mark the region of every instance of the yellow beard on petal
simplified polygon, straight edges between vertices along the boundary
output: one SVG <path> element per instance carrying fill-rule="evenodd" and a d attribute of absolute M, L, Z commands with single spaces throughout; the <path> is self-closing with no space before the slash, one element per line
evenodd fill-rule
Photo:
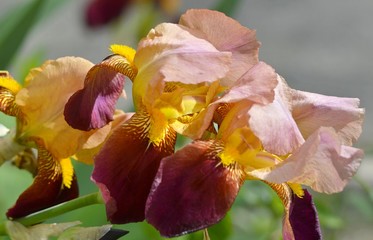
<path fill-rule="evenodd" d="M 70 188 L 72 183 L 73 177 L 74 172 L 72 163 L 71 162 L 70 158 L 65 158 L 60 160 L 60 163 L 62 171 L 63 185 L 64 186 L 68 188 Z"/>
<path fill-rule="evenodd" d="M 157 146 L 165 139 L 169 126 L 168 120 L 164 114 L 160 111 L 157 109 L 152 109 L 150 120 L 149 138 L 151 142 Z"/>

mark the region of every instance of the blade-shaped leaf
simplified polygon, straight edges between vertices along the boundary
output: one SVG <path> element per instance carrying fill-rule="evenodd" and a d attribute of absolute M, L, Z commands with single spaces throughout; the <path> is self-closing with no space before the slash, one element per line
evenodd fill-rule
<path fill-rule="evenodd" d="M 0 24 L 3 28 L 0 35 L 0 47 L 1 51 L 0 60 L 0 69 L 6 69 L 27 35 L 31 29 L 37 21 L 42 11 L 43 6 L 48 1 L 42 0 L 33 0 L 30 4 L 26 6 L 22 9 L 15 9 L 13 15 L 9 14 L 0 22 Z"/>

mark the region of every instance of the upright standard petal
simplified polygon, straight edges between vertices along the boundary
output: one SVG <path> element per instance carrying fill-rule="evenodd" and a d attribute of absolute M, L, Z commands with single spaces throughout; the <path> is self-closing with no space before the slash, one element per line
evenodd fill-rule
<path fill-rule="evenodd" d="M 218 103 L 231 103 L 243 100 L 249 101 L 253 103 L 262 104 L 267 104 L 273 102 L 274 98 L 274 90 L 277 85 L 277 75 L 272 67 L 268 65 L 263 62 L 259 62 L 240 77 L 235 83 L 220 99 L 215 102 Z"/>
<path fill-rule="evenodd" d="M 260 179 L 275 183 L 293 182 L 309 186 L 315 191 L 329 193 L 341 192 L 349 180 L 356 172 L 364 155 L 362 150 L 340 144 L 337 134 L 333 128 L 321 128 L 310 136 L 305 143 L 288 158 L 271 168 L 260 169 L 250 172 L 250 174 Z"/>
<path fill-rule="evenodd" d="M 117 127 L 102 148 L 96 157 L 94 170 L 92 175 L 92 179 L 101 190 L 106 206 L 108 219 L 113 223 L 123 223 L 143 221 L 145 216 L 145 203 L 149 193 L 153 181 L 158 169 L 161 159 L 173 153 L 176 137 L 176 133 L 170 128 L 168 128 L 165 138 L 157 145 L 150 142 L 148 136 L 150 121 L 149 115 L 141 112 L 135 114 L 131 119 L 127 121 L 122 125 Z"/>
<path fill-rule="evenodd" d="M 220 164 L 220 160 L 217 155 L 220 149 L 218 145 L 213 141 L 195 141 L 180 150 L 173 155 L 163 159 L 159 170 L 154 181 L 151 192 L 148 198 L 146 206 L 146 219 L 151 224 L 165 237 L 172 237 L 203 229 L 220 221 L 228 211 L 233 203 L 243 182 L 239 170 L 233 168 L 231 169 Z"/>
<path fill-rule="evenodd" d="M 297 125 L 292 116 L 290 103 L 288 101 L 285 87 L 279 74 L 277 77 L 278 84 L 275 90 L 275 98 L 273 102 L 265 105 L 259 104 L 255 104 L 249 111 L 249 117 L 250 115 L 249 123 L 250 127 L 255 134 L 262 142 L 264 149 L 269 152 L 279 155 L 285 155 L 290 153 L 297 148 L 304 142 L 304 138 L 299 130 Z"/>
<path fill-rule="evenodd" d="M 66 179 L 66 172 L 64 172 L 63 168 L 58 159 L 54 158 L 43 146 L 39 146 L 38 151 L 38 172 L 31 186 L 22 193 L 17 200 L 14 206 L 7 211 L 7 217 L 14 219 L 22 217 L 35 212 L 71 199 L 78 197 L 78 185 L 74 173 L 69 174 L 68 179 Z"/>
<path fill-rule="evenodd" d="M 206 40 L 214 45 L 218 50 L 230 52 L 232 53 L 232 62 L 229 73 L 223 78 L 223 85 L 230 86 L 248 70 L 253 66 L 258 63 L 258 52 L 260 44 L 256 39 L 256 35 L 255 31 L 245 27 L 235 20 L 219 12 L 205 9 L 191 9 L 181 16 L 179 24 L 186 27 L 195 36 Z"/>
<path fill-rule="evenodd" d="M 134 81 L 133 92 L 134 102 L 137 107 L 142 104 L 149 105 L 162 94 L 165 86 L 165 82 L 178 82 L 186 84 L 196 84 L 204 82 L 212 82 L 224 77 L 229 70 L 229 66 L 231 62 L 231 53 L 219 51 L 211 44 L 205 40 L 196 37 L 191 34 L 180 26 L 168 23 L 163 23 L 150 31 L 146 38 L 140 41 L 134 61 L 139 70 L 137 77 Z"/>
<path fill-rule="evenodd" d="M 294 90 L 292 90 L 292 94 L 293 116 L 300 130 L 305 138 L 309 136 L 321 126 L 334 128 L 343 144 L 350 146 L 356 142 L 362 131 L 362 126 L 364 115 L 364 109 L 359 108 L 359 99 L 353 98 L 343 98 L 331 96 L 326 96 L 318 94 Z"/>

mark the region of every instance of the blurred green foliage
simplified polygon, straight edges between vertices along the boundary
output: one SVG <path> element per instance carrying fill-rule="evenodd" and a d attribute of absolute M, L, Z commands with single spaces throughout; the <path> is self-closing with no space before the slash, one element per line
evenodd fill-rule
<path fill-rule="evenodd" d="M 212 240 L 271 239 L 281 239 L 281 234 L 283 207 L 276 194 L 262 182 L 253 181 L 245 183 L 242 188 L 232 209 L 222 221 L 216 225 L 209 228 L 209 234 Z M 360 178 L 356 179 L 343 193 L 331 195 L 313 193 L 314 198 L 318 211 L 324 238 L 330 240 L 339 239 L 352 231 L 371 226 L 373 222 L 373 192 L 371 187 Z M 10 11 L 5 15 L 0 17 L 0 69 L 5 69 L 10 66 L 27 35 L 40 20 L 53 16 L 52 12 L 67 1 L 49 0 L 33 0 Z M 18 195 L 32 183 L 32 176 L 27 172 L 16 168 L 9 163 L 0 166 L 0 221 L 5 219 L 5 212 L 16 200 Z M 96 226 L 107 224 L 104 205 L 96 205 L 80 209 L 50 220 L 47 222 L 66 222 L 80 220 L 83 226 Z M 131 232 L 122 239 L 162 239 L 157 231 L 146 222 L 114 226 Z M 96 192 L 97 188 L 90 180 L 92 167 L 75 161 L 74 166 L 76 170 L 81 194 Z M 19 79 L 21 83 L 31 67 L 38 66 L 44 59 L 44 50 L 40 49 L 26 59 L 21 60 L 23 66 L 17 66 Z M 239 5 L 240 0 L 222 0 L 217 2 L 213 8 L 232 16 Z M 0 123 L 10 128 L 15 128 L 15 122 L 13 118 L 0 113 Z M 202 231 L 185 236 L 174 238 L 180 240 L 190 240 L 203 239 Z M 154 24 L 155 16 L 149 15 L 142 23 L 142 29 L 148 28 Z M 185 143 L 185 138 L 178 143 Z"/>

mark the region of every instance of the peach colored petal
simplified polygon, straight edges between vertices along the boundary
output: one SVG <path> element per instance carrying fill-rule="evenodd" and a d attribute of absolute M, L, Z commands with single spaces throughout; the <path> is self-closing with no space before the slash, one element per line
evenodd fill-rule
<path fill-rule="evenodd" d="M 223 80 L 223 85 L 230 86 L 249 69 L 258 62 L 258 52 L 260 44 L 256 39 L 256 32 L 243 26 L 240 23 L 233 19 L 228 17 L 220 12 L 204 9 L 192 9 L 183 14 L 180 19 L 179 24 L 185 26 L 193 35 L 206 40 L 213 44 L 219 51 L 227 51 L 232 52 L 232 64 L 229 72 Z"/>
<path fill-rule="evenodd" d="M 73 57 L 65 57 L 53 61 L 49 61 L 39 68 L 31 70 L 27 78 L 27 85 L 16 95 L 16 103 L 21 107 L 22 111 L 26 116 L 26 123 L 20 127 L 22 134 L 20 137 L 26 141 L 32 137 L 42 138 L 46 147 L 56 158 L 64 158 L 74 154 L 88 139 L 95 131 L 85 132 L 73 129 L 65 122 L 63 114 L 64 106 L 71 95 L 76 91 L 83 87 L 84 79 L 86 74 L 93 64 L 85 59 Z M 105 139 L 100 137 L 102 141 Z"/>
<path fill-rule="evenodd" d="M 364 109 L 359 108 L 359 99 L 353 98 L 343 98 L 331 96 L 326 96 L 318 94 L 293 90 L 292 94 L 293 116 L 300 130 L 305 138 L 309 136 L 321 126 L 330 127 L 334 128 L 343 144 L 351 146 L 359 137 L 362 131 L 362 126 L 364 115 Z"/>
<path fill-rule="evenodd" d="M 135 65 L 138 67 L 138 74 L 134 81 L 133 90 L 134 100 L 136 105 L 141 104 L 142 98 L 145 105 L 150 104 L 162 93 L 164 86 L 164 82 L 179 82 L 187 84 L 195 84 L 203 82 L 211 82 L 224 77 L 228 71 L 231 60 L 231 53 L 218 51 L 213 45 L 206 41 L 194 36 L 176 24 L 164 23 L 151 30 L 147 36 L 139 44 L 137 53 L 134 60 Z"/>
<path fill-rule="evenodd" d="M 290 107 L 287 98 L 284 94 L 287 90 L 285 85 L 283 84 L 280 76 L 277 77 L 279 83 L 275 90 L 275 99 L 271 104 L 263 105 L 255 104 L 249 111 L 250 118 L 249 123 L 251 128 L 254 133 L 262 142 L 265 149 L 270 152 L 279 155 L 284 155 L 290 153 L 304 142 L 304 140 L 292 116 Z"/>
<path fill-rule="evenodd" d="M 314 191 L 329 193 L 341 192 L 349 180 L 356 172 L 364 155 L 363 151 L 359 149 L 347 146 L 341 145 L 337 134 L 333 128 L 328 128 L 322 127 L 312 134 L 302 146 L 293 153 L 290 157 L 274 167 L 252 171 L 250 174 L 266 181 L 276 183 L 292 182 L 310 186 Z"/>

